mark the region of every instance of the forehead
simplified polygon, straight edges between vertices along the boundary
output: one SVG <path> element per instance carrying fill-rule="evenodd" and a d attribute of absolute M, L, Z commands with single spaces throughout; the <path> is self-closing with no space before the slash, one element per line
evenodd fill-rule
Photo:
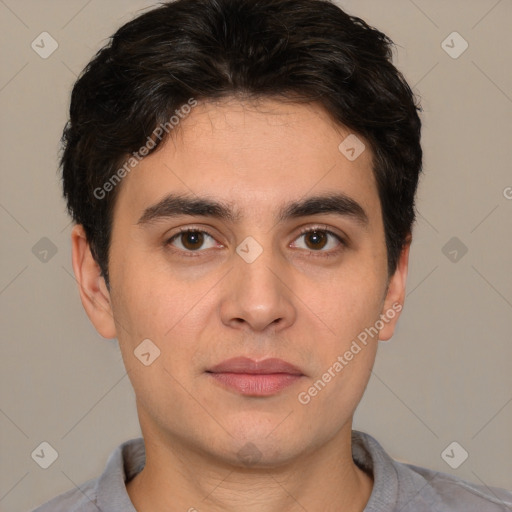
<path fill-rule="evenodd" d="M 282 204 L 307 195 L 315 196 L 338 191 L 363 203 L 368 211 L 380 207 L 372 167 L 372 151 L 361 137 L 351 133 L 348 129 L 335 123 L 319 104 L 301 104 L 269 99 L 250 101 L 228 99 L 217 102 L 199 102 L 152 154 L 143 158 L 123 180 L 116 203 L 115 212 L 120 209 L 139 214 L 171 192 L 216 198 L 227 204 L 235 205 L 238 218 L 248 215 L 263 214 L 274 208 L 282 213 Z M 349 144 L 359 153 L 355 159 L 347 151 Z"/>

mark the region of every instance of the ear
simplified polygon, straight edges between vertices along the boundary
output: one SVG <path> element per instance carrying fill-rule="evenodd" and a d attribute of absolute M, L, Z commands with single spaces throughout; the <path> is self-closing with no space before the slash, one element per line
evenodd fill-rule
<path fill-rule="evenodd" d="M 75 276 L 79 286 L 79 292 L 83 306 L 90 320 L 100 335 L 106 338 L 116 338 L 116 333 L 115 325 L 111 303 L 110 294 L 106 286 L 105 280 L 101 274 L 101 269 L 93 257 L 90 248 L 84 229 L 82 225 L 75 225 L 72 230 L 71 236 L 72 244 L 72 263 Z"/>
<path fill-rule="evenodd" d="M 405 292 L 411 241 L 410 234 L 400 254 L 396 270 L 389 280 L 388 287 L 381 314 L 381 318 L 385 326 L 379 331 L 379 340 L 383 341 L 387 341 L 392 337 L 405 300 Z"/>

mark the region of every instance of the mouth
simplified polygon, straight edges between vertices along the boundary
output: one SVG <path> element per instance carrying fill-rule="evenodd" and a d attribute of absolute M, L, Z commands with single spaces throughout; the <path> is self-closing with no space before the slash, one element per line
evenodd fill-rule
<path fill-rule="evenodd" d="M 301 379 L 304 375 L 300 369 L 291 364 L 279 359 L 268 359 L 257 362 L 251 359 L 243 357 L 237 357 L 223 362 L 206 371 L 215 381 L 223 387 L 247 396 L 271 396 Z"/>

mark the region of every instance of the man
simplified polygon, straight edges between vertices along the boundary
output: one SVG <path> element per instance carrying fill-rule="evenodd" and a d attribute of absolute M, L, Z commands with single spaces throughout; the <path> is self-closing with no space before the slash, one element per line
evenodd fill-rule
<path fill-rule="evenodd" d="M 418 107 L 407 83 L 391 62 L 391 42 L 385 35 L 325 0 L 177 0 L 144 14 L 119 29 L 108 46 L 102 48 L 74 86 L 62 160 L 64 194 L 75 223 L 72 233 L 73 265 L 85 311 L 101 336 L 117 339 L 135 394 L 143 438 L 126 442 L 113 453 L 100 477 L 57 498 L 37 511 L 169 512 L 182 511 L 334 511 L 512 511 L 512 494 L 461 481 L 453 477 L 393 461 L 370 435 L 352 431 L 352 419 L 369 379 L 379 341 L 392 336 L 404 302 L 415 194 L 422 163 Z"/>

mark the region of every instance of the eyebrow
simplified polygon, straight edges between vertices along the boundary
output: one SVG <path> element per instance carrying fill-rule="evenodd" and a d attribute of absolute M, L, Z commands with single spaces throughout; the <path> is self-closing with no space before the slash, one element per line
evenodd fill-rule
<path fill-rule="evenodd" d="M 144 226 L 160 220 L 185 215 L 210 217 L 235 223 L 242 218 L 241 211 L 232 209 L 228 203 L 206 198 L 175 194 L 169 194 L 157 203 L 146 208 L 136 224 Z M 369 223 L 369 217 L 363 208 L 357 201 L 342 193 L 332 193 L 323 195 L 318 195 L 287 203 L 278 210 L 276 221 L 281 222 L 291 219 L 322 214 L 334 214 L 354 220 L 362 227 L 367 227 Z"/>

